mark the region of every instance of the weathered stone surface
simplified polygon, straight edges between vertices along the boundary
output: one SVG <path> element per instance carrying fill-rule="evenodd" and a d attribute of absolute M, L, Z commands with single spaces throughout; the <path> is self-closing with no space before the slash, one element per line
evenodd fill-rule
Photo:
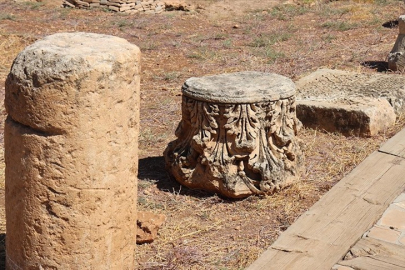
<path fill-rule="evenodd" d="M 312 123 L 304 118 L 307 115 L 313 115 L 313 111 L 317 110 L 317 107 L 323 107 L 326 112 L 316 116 L 318 123 L 323 123 L 317 127 L 332 131 L 331 127 L 336 126 L 330 121 L 331 114 L 334 121 L 339 123 L 337 131 L 342 131 L 347 134 L 372 135 L 381 130 L 383 130 L 393 123 L 393 116 L 383 99 L 387 100 L 393 109 L 397 117 L 405 112 L 405 87 L 402 76 L 381 74 L 362 74 L 344 71 L 324 69 L 320 69 L 296 82 L 297 88 L 297 115 L 304 125 Z M 361 126 L 352 125 L 357 122 Z M 339 115 L 345 116 L 339 119 Z M 376 105 L 379 109 L 374 108 Z M 360 117 L 362 115 L 367 117 Z"/>
<path fill-rule="evenodd" d="M 344 266 L 336 264 L 336 265 L 332 267 L 332 270 L 354 270 L 353 268 L 346 266 Z"/>
<path fill-rule="evenodd" d="M 83 33 L 64 33 L 50 36 L 31 45 L 18 55 L 14 62 L 6 82 L 6 93 L 5 104 L 8 114 L 5 130 L 7 245 L 7 269 L 134 269 L 134 254 L 136 234 L 136 206 L 137 142 L 139 123 L 139 93 L 140 51 L 137 47 L 120 38 L 103 35 Z"/>
<path fill-rule="evenodd" d="M 381 131 L 383 131 L 395 124 L 396 118 L 394 110 L 385 99 L 380 99 L 360 97 L 354 97 L 349 99 L 323 100 L 300 100 L 297 105 L 297 116 L 305 126 L 313 128 L 319 128 L 331 132 L 339 132 L 346 135 L 365 136 L 372 136 L 377 134 Z"/>
<path fill-rule="evenodd" d="M 396 199 L 394 202 L 394 204 L 405 209 L 405 192 L 403 193 L 397 198 Z"/>
<path fill-rule="evenodd" d="M 384 213 L 380 220 L 379 219 L 378 225 L 395 228 L 396 229 L 405 231 L 405 209 L 402 208 L 395 205 L 391 205 Z"/>
<path fill-rule="evenodd" d="M 169 144 L 164 154 L 166 161 L 167 170 L 181 183 L 191 188 L 197 188 L 219 193 L 232 198 L 240 198 L 255 194 L 271 193 L 292 182 L 297 178 L 298 169 L 301 162 L 301 153 L 296 136 L 300 125 L 295 114 L 295 86 L 291 80 L 280 75 L 256 72 L 243 72 L 188 79 L 183 86 L 182 119 L 176 131 L 177 139 Z"/>
<path fill-rule="evenodd" d="M 63 0 L 63 6 L 68 7 L 87 8 L 100 6 L 104 6 L 113 11 L 120 12 L 124 12 L 132 14 L 133 13 L 142 12 L 154 14 L 161 13 L 165 8 L 165 3 L 159 0 L 82 0 L 84 1 L 78 0 Z M 184 4 L 184 8 L 189 6 Z"/>
<path fill-rule="evenodd" d="M 151 213 L 153 212 L 138 211 L 137 220 L 137 229 L 136 242 L 137 244 L 150 243 L 154 241 L 157 236 L 158 232 L 158 231 L 164 223 L 166 219 L 165 215 Z"/>
<path fill-rule="evenodd" d="M 391 243 L 397 244 L 399 238 L 401 234 L 401 232 L 396 230 L 390 229 L 391 228 L 379 227 L 375 226 L 368 232 L 367 237 L 369 237 L 385 241 Z"/>
<path fill-rule="evenodd" d="M 400 243 L 398 244 L 405 245 L 405 232 L 403 232 L 401 237 L 400 237 L 398 241 Z"/>
<path fill-rule="evenodd" d="M 285 99 L 295 95 L 295 84 L 289 79 L 281 75 L 257 72 L 240 72 L 238 73 L 225 74 L 202 77 L 193 77 L 185 81 L 182 89 L 183 95 L 194 99 L 209 102 L 225 104 L 228 103 L 242 104 L 247 103 L 253 103 L 271 101 L 276 101 L 280 99 Z"/>
<path fill-rule="evenodd" d="M 388 56 L 388 68 L 394 71 L 398 70 L 403 71 L 405 67 L 405 54 L 404 56 L 405 50 L 405 15 L 401 15 L 398 19 L 399 31 L 399 33 L 395 43 L 392 50 L 391 51 Z"/>
<path fill-rule="evenodd" d="M 190 11 L 195 10 L 195 6 L 187 3 L 185 1 L 181 0 L 169 0 L 165 1 L 165 9 L 169 11 L 176 10 L 186 11 Z"/>

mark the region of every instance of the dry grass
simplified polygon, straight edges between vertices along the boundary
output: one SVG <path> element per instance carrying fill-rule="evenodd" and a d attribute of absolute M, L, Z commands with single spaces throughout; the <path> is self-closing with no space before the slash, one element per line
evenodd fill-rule
<path fill-rule="evenodd" d="M 305 169 L 301 177 L 301 181 L 273 196 L 257 197 L 251 197 L 240 201 L 229 200 L 213 195 L 187 189 L 180 186 L 166 177 L 161 158 L 156 158 L 152 160 L 142 159 L 141 164 L 139 192 L 139 205 L 140 209 L 161 213 L 168 216 L 167 222 L 160 232 L 160 237 L 153 243 L 149 245 L 139 246 L 137 259 L 142 269 L 241 269 L 252 262 L 302 213 L 306 210 L 336 183 L 372 152 L 379 148 L 382 142 L 400 130 L 405 121 L 401 119 L 396 126 L 379 136 L 372 138 L 345 137 L 341 135 L 322 132 L 316 130 L 306 129 L 301 131 L 300 137 L 305 143 L 304 151 L 306 160 Z"/>
<path fill-rule="evenodd" d="M 185 79 L 194 76 L 246 70 L 274 72 L 297 79 L 321 67 L 335 68 L 366 72 L 376 72 L 359 64 L 366 61 L 384 61 L 395 40 L 398 30 L 380 27 L 385 22 L 395 19 L 405 11 L 401 1 L 389 0 L 339 1 L 297 0 L 298 5 L 282 5 L 272 6 L 266 1 L 252 1 L 250 11 L 240 9 L 244 1 L 234 0 L 227 10 L 222 9 L 226 1 L 198 0 L 193 1 L 206 6 L 205 10 L 193 13 L 171 12 L 158 15 L 122 15 L 100 10 L 83 10 L 61 9 L 50 1 L 43 5 L 35 6 L 17 4 L 10 1 L 0 0 L 0 37 L 0 80 L 1 86 L 14 58 L 23 47 L 46 35 L 58 32 L 83 31 L 116 35 L 127 39 L 142 48 L 141 115 L 139 189 L 139 208 L 165 214 L 168 220 L 154 243 L 138 246 L 136 259 L 139 269 L 241 269 L 253 261 L 302 213 L 310 207 L 328 190 L 382 143 L 405 125 L 402 117 L 395 127 L 378 136 L 371 138 L 348 137 L 304 128 L 299 135 L 305 144 L 305 169 L 301 176 L 301 181 L 272 196 L 252 197 L 242 200 L 230 200 L 211 194 L 182 187 L 165 174 L 162 153 L 168 142 L 174 139 L 174 131 L 180 119 L 180 88 Z M 0 160 L 0 189 L 4 189 L 4 161 Z M 4 210 L 0 208 L 0 232 L 4 232 Z"/>
<path fill-rule="evenodd" d="M 2 33 L 0 30 L 0 49 L 2 57 L 0 59 L 0 71 L 7 71 L 10 69 L 12 62 L 19 52 L 23 50 L 23 49 L 34 41 L 36 41 L 32 37 L 7 33 Z"/>

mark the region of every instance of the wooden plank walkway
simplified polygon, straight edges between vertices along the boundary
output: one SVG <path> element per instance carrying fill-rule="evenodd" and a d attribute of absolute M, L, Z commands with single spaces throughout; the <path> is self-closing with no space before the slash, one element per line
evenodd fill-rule
<path fill-rule="evenodd" d="M 251 270 L 264 269 L 287 270 L 324 269 L 329 270 L 340 260 L 361 237 L 382 215 L 389 205 L 405 188 L 405 128 L 392 138 L 377 151 L 373 153 L 337 184 L 284 232 L 280 236 L 274 244 L 246 269 Z"/>

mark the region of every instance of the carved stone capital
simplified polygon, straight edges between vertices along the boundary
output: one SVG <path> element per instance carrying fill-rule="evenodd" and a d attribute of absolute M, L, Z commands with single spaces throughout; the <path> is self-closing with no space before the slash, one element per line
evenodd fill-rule
<path fill-rule="evenodd" d="M 198 78 L 190 78 L 183 87 L 182 119 L 176 131 L 177 140 L 170 143 L 165 151 L 166 167 L 176 180 L 191 188 L 197 188 L 219 193 L 227 197 L 240 198 L 255 194 L 266 194 L 271 193 L 292 182 L 297 178 L 297 168 L 300 164 L 301 154 L 296 137 L 300 124 L 295 111 L 295 86 L 289 79 L 279 75 L 255 72 L 245 72 Z"/>

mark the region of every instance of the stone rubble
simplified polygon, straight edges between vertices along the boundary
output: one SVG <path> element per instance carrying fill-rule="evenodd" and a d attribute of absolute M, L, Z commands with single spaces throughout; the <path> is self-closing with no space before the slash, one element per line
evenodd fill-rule
<path fill-rule="evenodd" d="M 63 0 L 63 7 L 82 8 L 86 9 L 96 7 L 104 7 L 116 12 L 123 12 L 133 14 L 142 12 L 152 14 L 157 14 L 162 12 L 166 10 L 170 11 L 173 10 L 177 10 L 190 11 L 194 9 L 192 5 L 184 3 L 183 1 L 175 0 L 170 1 L 152 0 Z"/>
<path fill-rule="evenodd" d="M 163 225 L 166 220 L 166 216 L 161 214 L 155 214 L 151 212 L 142 211 L 138 211 L 137 216 L 137 229 L 136 242 L 137 244 L 150 243 L 154 241 L 154 240 L 157 236 L 158 231 L 162 225 Z"/>

